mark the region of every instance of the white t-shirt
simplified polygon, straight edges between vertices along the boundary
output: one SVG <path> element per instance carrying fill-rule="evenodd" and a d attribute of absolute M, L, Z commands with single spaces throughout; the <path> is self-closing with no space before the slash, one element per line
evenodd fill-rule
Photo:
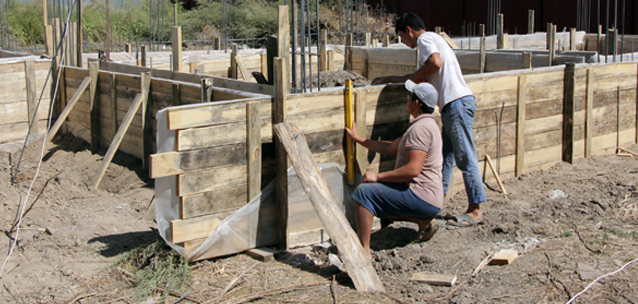
<path fill-rule="evenodd" d="M 474 95 L 465 82 L 456 56 L 454 52 L 444 39 L 439 35 L 433 32 L 425 32 L 419 36 L 417 42 L 420 54 L 420 61 L 421 67 L 426 62 L 433 53 L 439 53 L 442 61 L 442 65 L 438 72 L 428 77 L 428 81 L 436 88 L 439 94 L 438 105 L 440 112 L 446 104 L 462 97 Z"/>

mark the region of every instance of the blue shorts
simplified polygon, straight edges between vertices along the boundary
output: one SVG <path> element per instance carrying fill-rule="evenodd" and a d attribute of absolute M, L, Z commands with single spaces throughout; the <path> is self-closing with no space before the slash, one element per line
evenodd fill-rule
<path fill-rule="evenodd" d="M 407 183 L 361 183 L 352 194 L 352 198 L 368 210 L 375 216 L 380 218 L 395 217 L 404 217 L 424 219 L 432 219 L 439 213 L 440 209 L 426 202 L 414 194 Z"/>

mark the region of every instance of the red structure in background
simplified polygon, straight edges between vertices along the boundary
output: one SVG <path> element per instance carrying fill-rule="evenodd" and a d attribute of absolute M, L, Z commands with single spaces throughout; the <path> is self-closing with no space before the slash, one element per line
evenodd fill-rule
<path fill-rule="evenodd" d="M 590 4 L 586 7 L 580 11 L 589 12 L 589 14 L 580 14 L 581 19 L 585 15 L 589 15 L 589 23 L 581 22 L 583 26 L 577 30 L 585 30 L 589 33 L 596 33 L 598 21 L 598 0 L 500 0 L 501 6 L 500 13 L 504 14 L 504 32 L 512 34 L 527 34 L 528 10 L 535 10 L 535 31 L 545 32 L 547 23 L 552 23 L 556 25 L 559 32 L 573 27 L 577 28 L 579 16 L 578 12 L 581 5 Z M 423 19 L 427 30 L 433 30 L 435 26 L 440 26 L 449 34 L 457 36 L 462 34 L 463 24 L 473 24 L 470 28 L 475 27 L 478 34 L 478 24 L 486 24 L 486 33 L 488 29 L 489 7 L 495 0 L 367 0 L 368 4 L 372 7 L 385 7 L 386 12 L 400 14 L 410 12 L 415 13 Z M 638 25 L 635 20 L 638 13 L 638 0 L 600 0 L 600 23 L 603 27 L 603 34 L 607 23 L 607 6 L 609 2 L 609 27 L 613 28 L 616 2 L 618 6 L 617 23 L 618 33 L 622 33 L 623 12 L 622 7 L 624 1 L 624 34 L 638 34 Z"/>

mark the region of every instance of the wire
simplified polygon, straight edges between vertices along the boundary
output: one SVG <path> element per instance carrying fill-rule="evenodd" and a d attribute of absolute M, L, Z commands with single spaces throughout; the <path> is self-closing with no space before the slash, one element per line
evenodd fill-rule
<path fill-rule="evenodd" d="M 638 261 L 638 259 L 636 259 L 634 260 L 629 262 L 624 265 L 619 269 L 611 273 L 609 273 L 599 277 L 596 279 L 585 288 L 584 290 L 577 294 L 566 303 L 566 304 L 570 304 L 571 303 L 578 297 L 584 293 L 594 284 L 601 279 L 606 277 L 617 273 L 621 271 L 627 266 L 637 261 Z"/>
<path fill-rule="evenodd" d="M 22 205 L 20 209 L 20 213 L 17 225 L 16 226 L 16 234 L 13 242 L 0 270 L 0 279 L 2 275 L 8 261 L 15 248 L 19 237 L 20 227 L 23 217 L 25 207 L 34 184 L 39 174 L 40 169 L 44 153 L 47 136 L 45 134 L 42 145 L 41 152 L 35 175 L 32 180 Z M 55 99 L 58 90 L 59 80 L 55 86 L 53 98 L 49 111 L 47 126 L 47 130 L 49 126 L 50 126 Z M 59 51 L 62 46 L 62 42 L 66 35 L 71 13 L 74 11 L 70 9 L 66 21 L 65 26 L 60 43 L 57 48 Z M 46 86 L 46 81 L 38 103 L 39 106 Z M 24 151 L 29 134 L 27 134 L 27 138 L 25 138 L 25 143 L 22 150 Z M 61 63 L 64 63 L 64 56 L 61 56 Z M 58 69 L 58 80 L 60 75 L 61 69 Z M 75 0 L 73 7 L 77 5 L 77 0 Z M 64 50 L 62 47 L 62 51 L 60 54 L 64 55 Z M 37 123 L 33 118 L 32 123 Z M 38 107 L 36 107 L 36 113 L 33 114 L 36 115 Z M 50 74 L 52 69 L 48 70 Z M 30 133 L 31 126 L 30 125 L 29 131 Z M 51 60 L 55 60 L 55 57 Z M 22 158 L 22 153 L 20 159 Z M 48 74 L 47 79 L 48 81 Z"/>

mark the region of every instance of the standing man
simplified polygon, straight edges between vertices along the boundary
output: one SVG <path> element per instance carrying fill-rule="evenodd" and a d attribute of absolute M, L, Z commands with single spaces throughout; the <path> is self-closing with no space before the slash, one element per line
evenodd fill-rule
<path fill-rule="evenodd" d="M 466 212 L 449 221 L 450 224 L 458 226 L 470 226 L 481 222 L 483 217 L 479 204 L 486 201 L 486 197 L 478 165 L 477 156 L 472 137 L 473 120 L 476 107 L 476 102 L 472 92 L 464 81 L 456 55 L 444 39 L 438 34 L 425 31 L 423 21 L 414 13 L 403 14 L 396 22 L 395 28 L 403 43 L 409 47 L 419 49 L 421 68 L 412 74 L 400 76 L 392 76 L 380 77 L 373 80 L 372 84 L 393 83 L 402 83 L 409 79 L 417 83 L 427 79 L 439 92 L 438 105 L 443 125 L 442 135 L 443 145 L 443 163 L 442 176 L 444 193 L 447 194 L 452 177 L 455 162 L 462 173 L 468 200 L 468 207 Z"/>

